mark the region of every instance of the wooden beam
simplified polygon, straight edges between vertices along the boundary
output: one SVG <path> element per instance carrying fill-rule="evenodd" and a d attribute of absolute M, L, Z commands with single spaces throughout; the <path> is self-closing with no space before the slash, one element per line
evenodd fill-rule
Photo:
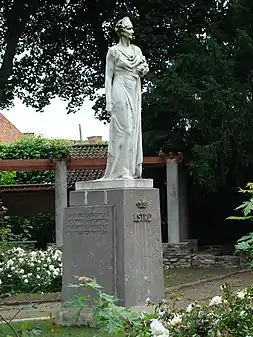
<path fill-rule="evenodd" d="M 13 159 L 9 160 L 0 160 L 0 171 L 34 171 L 53 170 L 54 168 L 54 164 L 52 160 L 48 159 L 26 159 L 28 160 L 20 159 Z"/>
<path fill-rule="evenodd" d="M 55 168 L 55 162 L 58 160 L 44 159 L 12 159 L 10 160 L 0 160 L 0 171 L 33 171 L 54 170 Z M 106 164 L 106 159 L 102 158 L 70 158 L 67 162 L 67 168 L 75 170 L 78 169 L 88 169 L 105 168 Z M 165 165 L 165 161 L 163 157 L 157 156 L 152 157 L 144 157 L 144 165 L 145 167 Z"/>

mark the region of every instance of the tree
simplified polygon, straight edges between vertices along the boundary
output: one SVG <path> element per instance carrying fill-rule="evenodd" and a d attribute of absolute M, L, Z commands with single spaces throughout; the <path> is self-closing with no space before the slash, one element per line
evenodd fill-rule
<path fill-rule="evenodd" d="M 145 140 L 149 147 L 154 148 L 165 145 L 182 150 L 186 153 L 186 162 L 191 173 L 195 180 L 207 190 L 212 191 L 222 190 L 242 185 L 250 178 L 253 161 L 253 153 L 251 149 L 252 127 L 252 82 L 253 32 L 251 26 L 251 16 L 253 12 L 253 4 L 246 0 L 216 2 L 212 10 L 212 18 L 203 23 L 203 34 L 196 34 L 196 30 L 191 34 L 184 36 L 177 44 L 178 54 L 172 57 L 168 66 L 160 76 L 156 75 L 146 94 L 144 108 L 143 128 L 146 133 Z"/>
<path fill-rule="evenodd" d="M 96 89 L 103 86 L 103 64 L 110 39 L 104 29 L 103 24 L 107 19 L 112 17 L 115 9 L 116 0 L 21 0 L 17 1 L 0 0 L 0 48 L 2 52 L 0 56 L 0 108 L 8 108 L 12 104 L 15 96 L 19 97 L 24 103 L 41 111 L 56 96 L 68 101 L 68 113 L 81 106 L 85 97 L 94 93 Z"/>

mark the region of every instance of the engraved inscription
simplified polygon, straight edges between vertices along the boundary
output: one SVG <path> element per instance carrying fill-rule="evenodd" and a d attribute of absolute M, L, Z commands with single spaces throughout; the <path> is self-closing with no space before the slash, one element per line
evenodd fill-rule
<path fill-rule="evenodd" d="M 133 222 L 151 222 L 152 220 L 152 214 L 150 213 L 134 213 L 133 216 Z"/>
<path fill-rule="evenodd" d="M 108 232 L 108 217 L 109 217 L 107 212 L 79 212 L 81 213 L 69 214 L 67 218 L 67 223 L 65 229 L 65 234 L 69 235 L 74 234 L 85 235 L 89 235 L 93 234 L 98 233 L 102 234 Z"/>

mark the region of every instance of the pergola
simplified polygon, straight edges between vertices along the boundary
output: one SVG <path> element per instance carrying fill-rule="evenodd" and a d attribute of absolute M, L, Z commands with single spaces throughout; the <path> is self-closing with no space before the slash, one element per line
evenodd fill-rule
<path fill-rule="evenodd" d="M 20 159 L 0 160 L 0 171 L 34 171 L 55 170 L 55 210 L 56 232 L 56 244 L 61 247 L 63 224 L 63 210 L 67 205 L 68 201 L 67 180 L 67 170 L 72 170 L 105 168 L 106 164 L 106 159 L 102 158 L 79 158 L 67 157 L 69 158 L 49 159 Z M 163 154 L 159 156 L 144 157 L 143 166 L 146 167 L 158 167 L 162 166 L 166 167 L 167 175 L 166 173 L 167 199 L 168 225 L 168 231 L 169 235 L 168 242 L 174 243 L 180 241 L 180 232 L 181 234 L 179 219 L 180 215 L 179 194 L 178 164 L 182 163 L 183 159 L 183 156 L 181 152 L 175 153 L 170 152 L 169 154 Z"/>

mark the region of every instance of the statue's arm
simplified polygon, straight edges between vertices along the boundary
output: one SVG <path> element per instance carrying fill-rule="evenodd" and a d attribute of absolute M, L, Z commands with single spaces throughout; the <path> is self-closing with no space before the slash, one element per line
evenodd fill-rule
<path fill-rule="evenodd" d="M 149 71 L 149 67 L 147 62 L 145 56 L 144 57 L 141 50 L 138 46 L 137 48 L 137 52 L 139 53 L 141 61 L 140 65 L 137 67 L 137 71 L 138 71 L 140 76 L 142 77 L 146 75 Z"/>
<path fill-rule="evenodd" d="M 111 48 L 109 50 L 106 57 L 106 62 L 105 81 L 105 86 L 106 104 L 106 108 L 107 112 L 111 112 L 112 108 L 112 87 L 114 71 L 114 63 L 115 57 Z"/>

